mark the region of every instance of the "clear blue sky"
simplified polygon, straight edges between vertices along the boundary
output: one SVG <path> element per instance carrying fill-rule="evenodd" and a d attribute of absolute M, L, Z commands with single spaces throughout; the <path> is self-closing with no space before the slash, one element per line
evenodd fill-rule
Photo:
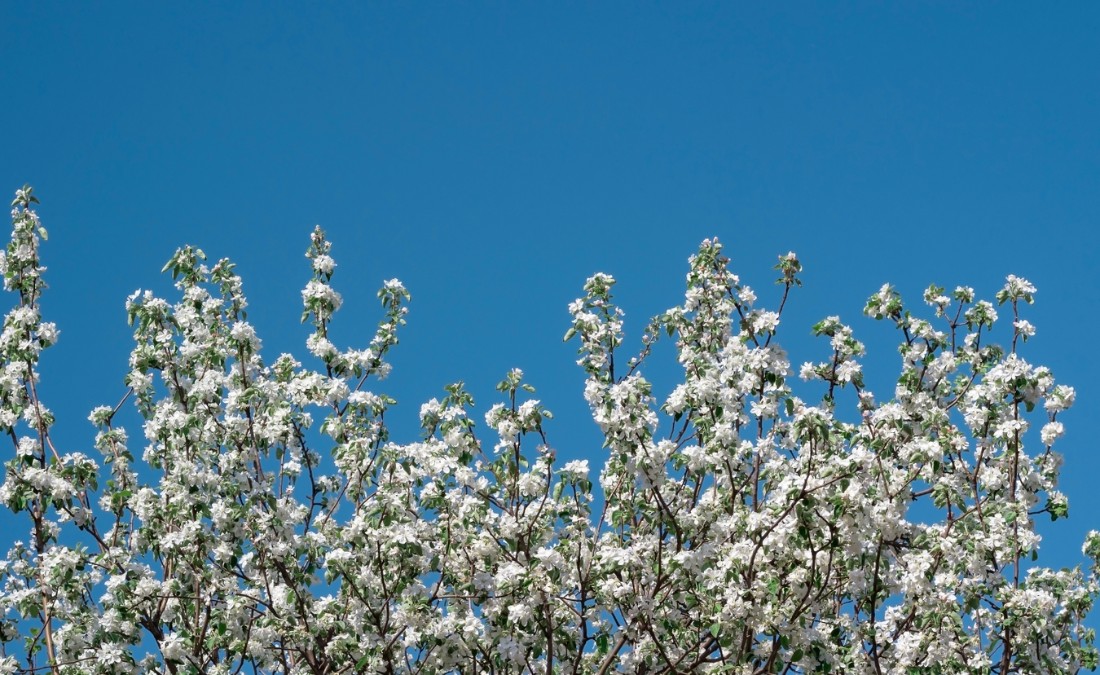
<path fill-rule="evenodd" d="M 1094 3 L 665 3 L 348 3 L 22 3 L 6 6 L 0 48 L 5 97 L 0 189 L 34 184 L 51 237 L 44 252 L 51 287 L 44 310 L 62 329 L 61 343 L 45 355 L 43 395 L 60 417 L 59 438 L 71 449 L 90 449 L 89 408 L 118 401 L 130 343 L 122 302 L 135 288 L 168 288 L 159 270 L 176 246 L 188 242 L 237 261 L 269 359 L 286 350 L 304 354 L 299 291 L 310 273 L 303 254 L 314 223 L 327 228 L 340 266 L 334 282 L 345 298 L 336 333 L 341 345 L 365 345 L 378 315 L 374 293 L 382 280 L 399 276 L 414 294 L 393 376 L 379 387 L 402 401 L 395 419 L 410 428 L 420 404 L 452 380 L 466 380 L 487 410 L 495 383 L 510 367 L 523 367 L 556 418 L 549 431 L 562 456 L 602 459 L 598 434 L 586 414 L 573 344 L 562 344 L 569 302 L 596 270 L 617 276 L 629 332 L 680 298 L 687 257 L 704 237 L 721 237 L 740 275 L 772 302 L 775 255 L 796 250 L 807 269 L 780 334 L 795 363 L 825 358 L 825 346 L 807 338 L 812 322 L 838 313 L 870 347 L 866 368 L 882 399 L 898 366 L 894 332 L 859 315 L 865 298 L 889 280 L 915 304 L 927 283 L 971 285 L 990 298 L 1009 272 L 1038 285 L 1037 303 L 1026 315 L 1039 329 L 1024 354 L 1079 390 L 1077 407 L 1064 415 L 1070 521 L 1046 532 L 1043 561 L 1074 565 L 1084 531 L 1100 527 L 1098 331 L 1096 280 L 1100 202 L 1100 7 Z"/>

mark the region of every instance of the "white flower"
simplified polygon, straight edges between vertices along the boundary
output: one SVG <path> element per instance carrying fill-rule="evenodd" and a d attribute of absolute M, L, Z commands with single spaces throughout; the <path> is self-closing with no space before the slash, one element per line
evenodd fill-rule
<path fill-rule="evenodd" d="M 318 334 L 314 333 L 307 338 L 307 347 L 312 354 L 318 358 L 325 360 L 333 358 L 339 354 L 337 348 L 328 340 L 319 336 Z"/>
<path fill-rule="evenodd" d="M 1044 425 L 1041 431 L 1041 440 L 1044 445 L 1049 446 L 1053 444 L 1055 440 L 1063 435 L 1064 431 L 1064 425 L 1060 422 L 1054 421 Z"/>
<path fill-rule="evenodd" d="M 422 421 L 433 420 L 438 418 L 442 410 L 442 404 L 436 399 L 434 398 L 421 405 L 420 412 L 420 417 Z"/>
<path fill-rule="evenodd" d="M 510 623 L 517 626 L 521 626 L 531 620 L 533 616 L 533 611 L 531 605 L 520 603 L 516 603 L 508 606 L 508 616 Z"/>
<path fill-rule="evenodd" d="M 750 315 L 750 330 L 755 333 L 774 332 L 779 324 L 780 318 L 778 313 L 770 311 L 759 311 Z"/>
<path fill-rule="evenodd" d="M 848 383 L 862 374 L 862 368 L 859 363 L 852 361 L 845 361 L 837 366 L 836 375 L 838 381 Z"/>
<path fill-rule="evenodd" d="M 312 308 L 314 302 L 319 302 L 329 306 L 333 312 L 341 306 L 342 299 L 339 293 L 330 286 L 315 279 L 309 281 L 302 292 L 303 302 L 307 308 Z"/>
<path fill-rule="evenodd" d="M 122 646 L 116 643 L 106 643 L 101 645 L 97 653 L 97 659 L 100 664 L 105 665 L 114 665 L 122 663 L 124 652 Z"/>
<path fill-rule="evenodd" d="M 1025 279 L 1014 275 L 1007 275 L 1004 290 L 1008 292 L 1010 297 L 1021 297 L 1028 294 L 1034 294 L 1037 290 L 1035 286 Z"/>
<path fill-rule="evenodd" d="M 685 410 L 688 405 L 688 398 L 687 400 L 688 390 L 687 385 L 683 384 L 679 384 L 675 388 L 666 401 L 666 408 L 669 413 L 674 414 L 680 413 Z"/>
<path fill-rule="evenodd" d="M 564 476 L 573 479 L 582 479 L 587 478 L 590 470 L 588 460 L 573 460 L 565 464 L 559 472 Z"/>
<path fill-rule="evenodd" d="M 314 257 L 312 263 L 313 268 L 316 272 L 328 275 L 331 275 L 337 265 L 335 261 L 330 255 L 325 254 L 321 254 Z"/>
<path fill-rule="evenodd" d="M 173 633 L 165 638 L 161 645 L 161 651 L 162 655 L 166 661 L 174 661 L 179 662 L 184 660 L 186 646 L 181 637 L 177 634 Z"/>
<path fill-rule="evenodd" d="M 1047 398 L 1044 407 L 1048 412 L 1055 413 L 1063 411 L 1071 407 L 1075 401 L 1076 392 L 1074 388 L 1066 385 L 1057 385 Z"/>

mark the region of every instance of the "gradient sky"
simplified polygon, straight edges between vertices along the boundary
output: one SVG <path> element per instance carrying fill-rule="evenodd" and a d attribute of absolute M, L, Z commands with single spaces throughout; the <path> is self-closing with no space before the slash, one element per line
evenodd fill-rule
<path fill-rule="evenodd" d="M 238 263 L 268 360 L 287 350 L 305 356 L 299 292 L 310 274 L 304 252 L 314 223 L 327 228 L 339 266 L 334 283 L 346 299 L 334 333 L 344 346 L 365 346 L 379 317 L 374 293 L 384 279 L 400 277 L 414 296 L 391 378 L 375 388 L 399 398 L 395 421 L 413 441 L 418 406 L 454 380 L 466 380 L 484 412 L 495 399 L 492 387 L 510 367 L 522 367 L 556 417 L 548 432 L 561 457 L 604 461 L 597 429 L 587 416 L 573 345 L 560 340 L 570 321 L 565 307 L 596 270 L 614 274 L 630 332 L 681 298 L 687 257 L 704 237 L 719 236 L 743 280 L 758 289 L 763 306 L 775 302 L 774 256 L 794 249 L 807 270 L 778 334 L 794 362 L 826 359 L 826 345 L 808 338 L 811 324 L 838 313 L 868 345 L 865 371 L 880 399 L 890 398 L 899 363 L 895 331 L 860 315 L 866 297 L 890 281 L 916 306 L 927 283 L 971 285 L 990 300 L 1008 273 L 1025 276 L 1038 286 L 1037 303 L 1024 314 L 1039 330 L 1023 354 L 1078 390 L 1077 406 L 1061 418 L 1071 519 L 1046 528 L 1041 563 L 1077 565 L 1084 531 L 1100 527 L 1100 414 L 1096 261 L 1100 238 L 1100 3 L 383 3 L 26 3 L 6 6 L 0 45 L 3 83 L 1 189 L 34 184 L 48 229 L 46 315 L 63 330 L 60 343 L 45 354 L 43 396 L 59 417 L 58 438 L 69 449 L 90 450 L 93 434 L 87 411 L 120 398 L 130 342 L 123 303 L 136 288 L 171 289 L 160 269 L 177 246 L 188 242 Z"/>

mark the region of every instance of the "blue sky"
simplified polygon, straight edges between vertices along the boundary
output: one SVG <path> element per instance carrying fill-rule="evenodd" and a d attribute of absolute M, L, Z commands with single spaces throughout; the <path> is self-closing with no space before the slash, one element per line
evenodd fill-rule
<path fill-rule="evenodd" d="M 915 305 L 927 283 L 972 285 L 990 299 L 1010 272 L 1038 285 L 1037 304 L 1025 314 L 1039 329 L 1023 354 L 1078 390 L 1077 406 L 1062 417 L 1071 521 L 1045 531 L 1044 561 L 1075 565 L 1084 531 L 1100 527 L 1097 332 L 1096 257 L 1100 242 L 1100 5 L 1013 3 L 708 3 L 356 3 L 56 3 L 13 4 L 7 8 L 0 45 L 6 103 L 0 110 L 5 135 L 0 188 L 34 184 L 51 237 L 44 251 L 51 288 L 44 310 L 62 329 L 61 343 L 45 355 L 43 395 L 60 417 L 59 439 L 71 449 L 91 448 L 90 408 L 119 400 L 130 342 L 122 303 L 137 288 L 168 289 L 160 268 L 178 244 L 191 243 L 237 262 L 269 360 L 283 350 L 305 355 L 299 291 L 310 275 L 304 253 L 313 224 L 327 228 L 339 266 L 334 282 L 346 299 L 335 333 L 343 345 L 365 345 L 379 317 L 374 293 L 384 278 L 400 277 L 414 296 L 392 377 L 377 388 L 398 397 L 397 423 L 411 426 L 420 404 L 449 382 L 465 379 L 485 411 L 494 399 L 492 387 L 510 367 L 522 367 L 556 417 L 549 433 L 561 456 L 602 459 L 599 437 L 581 398 L 584 374 L 573 364 L 575 345 L 560 342 L 569 321 L 566 306 L 596 270 L 615 274 L 629 332 L 681 298 L 687 257 L 704 237 L 719 236 L 743 279 L 774 304 L 774 256 L 794 249 L 807 269 L 779 333 L 795 364 L 825 358 L 825 346 L 808 338 L 813 321 L 838 313 L 869 346 L 866 370 L 884 400 L 898 364 L 894 331 L 859 314 L 866 297 L 890 281 Z"/>

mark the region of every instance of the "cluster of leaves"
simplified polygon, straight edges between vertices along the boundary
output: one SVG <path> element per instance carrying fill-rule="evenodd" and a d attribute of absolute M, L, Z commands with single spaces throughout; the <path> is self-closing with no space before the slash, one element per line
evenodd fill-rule
<path fill-rule="evenodd" d="M 830 343 L 831 357 L 799 371 L 826 391 L 815 405 L 793 394 L 788 357 L 774 339 L 787 296 L 802 269 L 793 253 L 779 259 L 783 299 L 776 311 L 757 309 L 755 293 L 730 272 L 718 241 L 705 241 L 691 260 L 685 302 L 650 321 L 638 356 L 615 367 L 624 341 L 622 313 L 612 302 L 613 277 L 598 273 L 570 309 L 592 414 L 604 437 L 607 459 L 594 487 L 587 460 L 558 463 L 545 432 L 550 415 L 515 369 L 499 385 L 503 400 L 489 408 L 481 428 L 471 416 L 472 396 L 458 383 L 420 409 L 423 439 L 403 445 L 391 440 L 384 416 L 395 401 L 366 387 L 385 375 L 410 294 L 394 279 L 379 291 L 384 317 L 366 350 L 341 350 L 329 340 L 329 327 L 342 299 L 330 283 L 336 266 L 322 230 L 315 229 L 308 254 L 313 275 L 302 294 L 314 369 L 285 354 L 266 364 L 232 263 L 206 264 L 202 250 L 180 248 L 167 265 L 181 297 L 175 302 L 138 292 L 127 303 L 135 338 L 123 402 L 92 411 L 97 457 L 58 450 L 50 440 L 54 417 L 40 399 L 36 369 L 41 352 L 57 340 L 57 328 L 40 317 L 42 231 L 29 187 L 14 200 L 12 239 L 0 263 L 6 290 L 18 298 L 0 334 L 0 428 L 13 442 L 0 502 L 30 525 L 30 536 L 12 547 L 0 568 L 0 672 L 107 673 L 818 673 L 1069 673 L 1097 666 L 1092 632 L 1082 624 L 1096 597 L 1100 534 L 1091 532 L 1083 549 L 1092 561 L 1089 571 L 1024 568 L 1039 547 L 1034 518 L 1066 516 L 1067 500 L 1056 489 L 1061 458 L 1052 448 L 1075 393 L 1017 353 L 1033 329 L 1018 313 L 1035 288 L 1011 276 L 996 300 L 1014 319 L 1010 349 L 987 342 L 999 311 L 968 288 L 927 290 L 933 320 L 917 319 L 888 285 L 868 301 L 866 314 L 898 326 L 903 368 L 892 400 L 881 404 L 863 387 L 862 345 L 836 316 L 813 329 Z M 684 379 L 664 401 L 657 401 L 641 369 L 658 339 L 674 339 Z M 128 435 L 114 420 L 128 398 L 137 403 L 146 442 L 140 471 Z M 843 389 L 853 390 L 858 422 L 849 424 L 834 413 Z M 1043 423 L 1035 452 L 1023 442 L 1035 417 Z"/>

